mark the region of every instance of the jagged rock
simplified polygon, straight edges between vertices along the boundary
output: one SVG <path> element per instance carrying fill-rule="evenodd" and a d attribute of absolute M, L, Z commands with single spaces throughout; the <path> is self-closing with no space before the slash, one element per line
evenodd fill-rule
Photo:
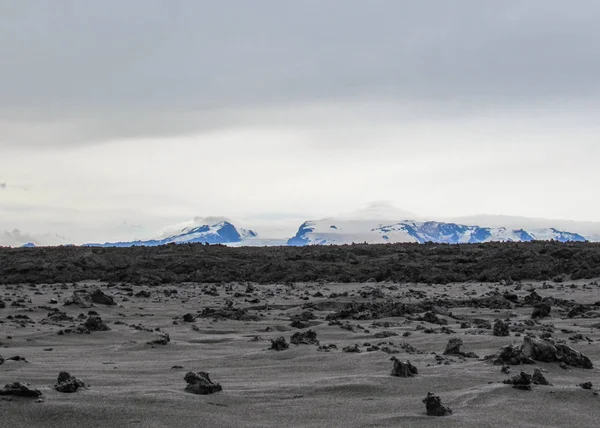
<path fill-rule="evenodd" d="M 589 369 L 593 368 L 593 364 L 586 356 L 564 344 L 554 344 L 546 340 L 533 338 L 526 336 L 522 345 L 508 345 L 502 348 L 495 354 L 485 358 L 491 360 L 495 364 L 507 364 L 511 365 L 526 364 L 531 364 L 535 361 L 546 362 L 558 362 L 564 365 Z"/>
<path fill-rule="evenodd" d="M 386 338 L 396 336 L 399 334 L 391 331 L 382 331 L 377 333 L 372 337 L 377 338 Z"/>
<path fill-rule="evenodd" d="M 18 382 L 13 383 L 4 385 L 4 388 L 0 389 L 0 396 L 4 396 L 8 395 L 12 396 L 31 397 L 39 397 L 43 394 L 40 390 L 30 388 L 29 384 Z"/>
<path fill-rule="evenodd" d="M 537 361 L 546 362 L 563 362 L 568 365 L 588 369 L 593 368 L 593 364 L 586 356 L 564 344 L 553 344 L 548 341 L 540 339 L 536 339 L 529 337 L 525 337 L 521 351 L 525 356 Z"/>
<path fill-rule="evenodd" d="M 271 345 L 270 349 L 274 350 L 279 351 L 285 350 L 289 348 L 289 345 L 283 336 L 276 339 L 272 339 L 271 341 Z"/>
<path fill-rule="evenodd" d="M 322 345 L 318 347 L 317 351 L 322 352 L 329 352 L 332 350 L 337 350 L 337 346 L 334 344 L 329 344 L 325 345 Z"/>
<path fill-rule="evenodd" d="M 222 391 L 221 385 L 213 382 L 210 378 L 208 373 L 204 372 L 189 372 L 185 375 L 184 379 L 187 383 L 185 390 L 190 393 L 202 395 L 212 394 L 217 392 Z"/>
<path fill-rule="evenodd" d="M 513 377 L 513 378 L 505 380 L 503 383 L 505 384 L 509 384 L 513 386 L 513 388 L 524 390 L 531 390 L 532 376 L 524 372 L 520 372 L 520 374 Z"/>
<path fill-rule="evenodd" d="M 463 343 L 462 339 L 458 338 L 453 338 L 449 340 L 449 341 L 443 354 L 448 355 L 460 356 L 466 358 L 478 358 L 478 356 L 472 352 L 466 353 L 460 350 Z"/>
<path fill-rule="evenodd" d="M 508 336 L 510 335 L 509 327 L 508 323 L 507 323 L 499 319 L 495 321 L 493 328 L 493 335 L 501 337 Z"/>
<path fill-rule="evenodd" d="M 81 308 L 90 308 L 92 305 L 92 299 L 90 294 L 86 292 L 74 292 L 71 297 L 65 301 L 64 305 L 66 306 L 71 305 L 75 305 Z"/>
<path fill-rule="evenodd" d="M 151 296 L 151 292 L 146 290 L 142 290 L 135 294 L 135 297 L 146 298 L 152 297 Z"/>
<path fill-rule="evenodd" d="M 452 410 L 448 407 L 442 404 L 440 397 L 433 394 L 430 391 L 425 398 L 421 401 L 426 404 L 426 411 L 428 416 L 446 416 L 452 414 Z"/>
<path fill-rule="evenodd" d="M 57 311 L 50 313 L 47 317 L 41 320 L 41 324 L 57 324 L 63 322 L 73 322 L 74 318 L 69 316 L 65 313 L 60 311 Z"/>
<path fill-rule="evenodd" d="M 109 331 L 110 329 L 106 323 L 98 316 L 91 316 L 83 323 L 83 327 L 88 330 L 92 332 L 103 331 Z"/>
<path fill-rule="evenodd" d="M 309 327 L 310 325 L 310 323 L 309 322 L 297 319 L 294 319 L 290 324 L 291 327 L 299 329 L 304 329 Z"/>
<path fill-rule="evenodd" d="M 352 353 L 360 353 L 361 351 L 358 345 L 359 344 L 354 344 L 343 348 L 344 353 L 345 352 Z"/>
<path fill-rule="evenodd" d="M 526 305 L 532 305 L 534 304 L 542 301 L 542 297 L 534 291 L 532 291 L 529 295 L 525 296 L 524 301 Z"/>
<path fill-rule="evenodd" d="M 249 314 L 247 309 L 243 308 L 235 308 L 230 305 L 223 308 L 204 308 L 198 313 L 198 317 L 203 318 L 228 319 L 232 320 L 245 321 L 258 321 L 259 317 L 256 315 Z"/>
<path fill-rule="evenodd" d="M 543 374 L 540 369 L 536 368 L 532 376 L 532 382 L 537 385 L 543 385 L 550 386 L 553 384 L 549 383 Z"/>
<path fill-rule="evenodd" d="M 113 297 L 104 293 L 99 289 L 95 289 L 91 295 L 91 299 L 93 303 L 112 306 L 112 305 L 116 305 L 116 304 Z"/>
<path fill-rule="evenodd" d="M 57 384 L 53 387 L 56 391 L 64 393 L 72 393 L 76 392 L 80 388 L 84 388 L 85 384 L 84 382 L 71 375 L 67 372 L 60 372 L 59 377 L 58 375 Z"/>
<path fill-rule="evenodd" d="M 160 332 L 162 333 L 159 333 L 156 339 L 147 342 L 147 344 L 154 345 L 167 345 L 170 341 L 170 337 L 168 333 Z"/>
<path fill-rule="evenodd" d="M 317 339 L 317 334 L 314 330 L 309 330 L 305 332 L 297 332 L 293 334 L 290 340 L 291 343 L 296 345 L 305 344 L 309 345 L 314 344 L 318 345 L 320 343 Z"/>
<path fill-rule="evenodd" d="M 549 303 L 545 302 L 540 302 L 534 306 L 534 309 L 531 317 L 532 319 L 549 317 L 550 315 L 551 310 L 551 306 Z"/>
<path fill-rule="evenodd" d="M 399 360 L 395 357 L 392 357 L 391 360 L 394 364 L 391 374 L 393 376 L 406 378 L 407 377 L 413 377 L 418 374 L 418 369 L 414 366 L 407 359 L 406 363 Z"/>
<path fill-rule="evenodd" d="M 446 325 L 447 321 L 443 319 L 441 319 L 434 313 L 430 311 L 427 311 L 421 318 L 421 320 L 429 323 L 441 325 Z"/>

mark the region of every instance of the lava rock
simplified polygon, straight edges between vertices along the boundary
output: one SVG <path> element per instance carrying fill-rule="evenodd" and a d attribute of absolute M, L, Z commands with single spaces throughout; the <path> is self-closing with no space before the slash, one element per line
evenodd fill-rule
<path fill-rule="evenodd" d="M 289 345 L 283 336 L 276 339 L 272 339 L 271 341 L 271 345 L 270 349 L 277 351 L 281 351 L 285 350 L 289 348 Z"/>
<path fill-rule="evenodd" d="M 406 363 L 399 360 L 395 357 L 392 357 L 391 360 L 394 364 L 391 374 L 393 376 L 406 378 L 409 377 L 413 377 L 418 374 L 418 369 L 414 366 L 407 359 Z"/>
<path fill-rule="evenodd" d="M 93 332 L 102 331 L 109 331 L 110 329 L 106 323 L 98 316 L 91 316 L 83 323 L 83 327 L 84 327 L 88 330 Z"/>
<path fill-rule="evenodd" d="M 513 377 L 513 378 L 505 380 L 503 383 L 505 384 L 509 384 L 513 386 L 513 388 L 524 390 L 531 390 L 532 376 L 524 372 L 520 372 L 520 374 Z"/>
<path fill-rule="evenodd" d="M 5 385 L 4 388 L 0 389 L 0 396 L 8 396 L 33 397 L 33 398 L 42 396 L 42 392 L 36 389 L 32 389 L 28 384 L 20 382 L 16 382 L 14 383 Z"/>
<path fill-rule="evenodd" d="M 85 388 L 85 383 L 79 379 L 71 375 L 67 372 L 60 372 L 59 377 L 58 375 L 57 384 L 53 387 L 56 391 L 64 393 L 72 393 L 76 392 L 80 388 Z"/>
<path fill-rule="evenodd" d="M 426 404 L 426 411 L 428 416 L 447 416 L 452 414 L 452 410 L 448 407 L 442 404 L 440 397 L 433 394 L 430 391 L 425 398 L 421 401 Z"/>
<path fill-rule="evenodd" d="M 154 345 L 167 345 L 170 341 L 170 337 L 168 333 L 166 333 L 162 332 L 158 334 L 156 339 L 147 342 L 147 344 Z"/>
<path fill-rule="evenodd" d="M 183 315 L 183 321 L 186 322 L 193 322 L 195 320 L 194 315 L 193 315 L 190 313 L 185 313 L 187 314 Z"/>
<path fill-rule="evenodd" d="M 493 335 L 496 336 L 500 337 L 509 336 L 510 334 L 509 327 L 508 323 L 505 322 L 501 320 L 496 320 L 493 327 Z"/>
<path fill-rule="evenodd" d="M 534 306 L 534 309 L 531 317 L 532 319 L 549 317 L 550 315 L 551 310 L 551 306 L 549 303 L 545 302 L 540 302 Z"/>
<path fill-rule="evenodd" d="M 219 383 L 214 383 L 210 378 L 208 373 L 204 372 L 189 372 L 185 375 L 184 379 L 187 383 L 185 390 L 191 393 L 201 395 L 205 395 L 212 394 L 217 392 L 222 391 L 222 387 Z"/>
<path fill-rule="evenodd" d="M 463 343 L 462 339 L 458 338 L 453 338 L 449 340 L 443 355 L 449 355 L 460 356 L 466 358 L 478 358 L 478 356 L 472 352 L 466 353 L 460 350 Z"/>
<path fill-rule="evenodd" d="M 90 294 L 86 292 L 74 292 L 71 297 L 65 301 L 64 305 L 66 306 L 71 305 L 75 305 L 81 308 L 90 308 L 92 305 L 92 299 Z"/>
<path fill-rule="evenodd" d="M 345 352 L 352 353 L 360 353 L 362 352 L 360 349 L 358 344 L 354 344 L 343 348 L 344 353 Z"/>
<path fill-rule="evenodd" d="M 94 303 L 111 306 L 116 305 L 116 304 L 113 297 L 104 293 L 100 289 L 96 289 L 91 295 L 91 299 L 93 303 Z"/>
<path fill-rule="evenodd" d="M 317 334 L 314 330 L 309 330 L 305 332 L 297 332 L 293 334 L 290 340 L 291 343 L 296 345 L 305 344 L 311 345 L 312 344 L 318 345 L 320 343 L 317 339 Z"/>
<path fill-rule="evenodd" d="M 532 364 L 536 361 L 545 362 L 557 362 L 565 366 L 570 366 L 588 369 L 592 369 L 593 365 L 590 359 L 581 353 L 566 345 L 562 344 L 555 344 L 543 339 L 536 339 L 526 335 L 522 345 L 511 344 L 502 348 L 494 355 L 485 358 L 491 360 L 495 364 L 502 365 L 507 364 L 511 365 L 528 364 Z"/>
<path fill-rule="evenodd" d="M 539 385 L 551 386 L 552 384 L 547 380 L 543 374 L 540 369 L 536 368 L 532 376 L 532 381 L 534 384 Z"/>

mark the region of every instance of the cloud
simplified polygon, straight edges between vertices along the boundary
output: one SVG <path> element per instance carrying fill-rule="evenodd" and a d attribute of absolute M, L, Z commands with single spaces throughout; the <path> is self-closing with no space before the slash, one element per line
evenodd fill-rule
<path fill-rule="evenodd" d="M 0 183 L 0 190 L 5 190 L 7 187 L 7 183 Z"/>
<path fill-rule="evenodd" d="M 61 8 L 42 1 L 27 0 L 0 4 L 0 58 L 11 59 L 2 62 L 3 78 L 0 84 L 1 147 L 49 147 L 86 144 L 112 139 L 163 136 L 204 132 L 252 124 L 257 112 L 266 111 L 259 121 L 269 123 L 271 111 L 305 105 L 338 104 L 350 109 L 367 101 L 384 101 L 423 110 L 424 114 L 488 109 L 495 110 L 538 104 L 560 105 L 573 100 L 593 101 L 600 90 L 600 46 L 595 42 L 600 36 L 600 4 L 593 0 L 581 0 L 576 7 L 561 0 L 533 0 L 526 2 L 499 2 L 495 0 L 464 0 L 459 2 L 375 0 L 306 0 L 298 3 L 273 0 L 215 2 L 184 0 L 171 4 L 156 0 L 85 2 L 61 0 Z M 285 123 L 297 123 L 292 115 L 278 119 Z"/>
<path fill-rule="evenodd" d="M 59 245 L 67 243 L 67 238 L 58 234 L 44 234 L 35 236 L 24 232 L 18 229 L 11 230 L 0 233 L 0 246 L 20 246 L 29 243 L 33 243 L 39 246 L 54 245 Z"/>

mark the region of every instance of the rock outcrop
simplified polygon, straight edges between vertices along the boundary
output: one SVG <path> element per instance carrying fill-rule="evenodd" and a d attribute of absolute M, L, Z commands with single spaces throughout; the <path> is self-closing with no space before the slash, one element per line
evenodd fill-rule
<path fill-rule="evenodd" d="M 184 379 L 187 383 L 185 390 L 191 393 L 201 395 L 205 395 L 212 394 L 217 392 L 222 391 L 221 385 L 213 382 L 210 378 L 208 373 L 204 372 L 189 372 L 185 375 Z"/>

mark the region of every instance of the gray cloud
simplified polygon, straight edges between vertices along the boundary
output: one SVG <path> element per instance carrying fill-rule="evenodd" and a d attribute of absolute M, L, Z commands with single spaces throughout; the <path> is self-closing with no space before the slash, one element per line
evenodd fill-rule
<path fill-rule="evenodd" d="M 600 4 L 593 0 L 581 0 L 569 3 L 559 0 L 533 0 L 522 2 L 487 0 L 425 1 L 373 0 L 308 0 L 297 2 L 276 0 L 184 1 L 135 0 L 98 2 L 25 0 L 0 4 L 0 66 L 2 70 L 0 108 L 0 146 L 52 146 L 118 138 L 165 136 L 270 122 L 272 115 L 258 113 L 286 107 L 326 103 L 340 104 L 349 108 L 366 100 L 390 102 L 430 112 L 465 112 L 541 104 L 558 107 L 566 102 L 578 101 L 597 109 L 591 102 L 600 90 L 600 50 Z M 290 115 L 277 120 L 296 124 L 303 121 Z"/>
<path fill-rule="evenodd" d="M 5 190 L 7 187 L 7 183 L 0 183 L 0 190 Z"/>
<path fill-rule="evenodd" d="M 27 243 L 33 243 L 37 245 L 58 245 L 63 244 L 68 241 L 65 237 L 58 234 L 50 234 L 34 235 L 27 233 L 25 233 L 18 229 L 14 229 L 11 231 L 5 231 L 0 234 L 0 246 L 20 246 Z"/>

